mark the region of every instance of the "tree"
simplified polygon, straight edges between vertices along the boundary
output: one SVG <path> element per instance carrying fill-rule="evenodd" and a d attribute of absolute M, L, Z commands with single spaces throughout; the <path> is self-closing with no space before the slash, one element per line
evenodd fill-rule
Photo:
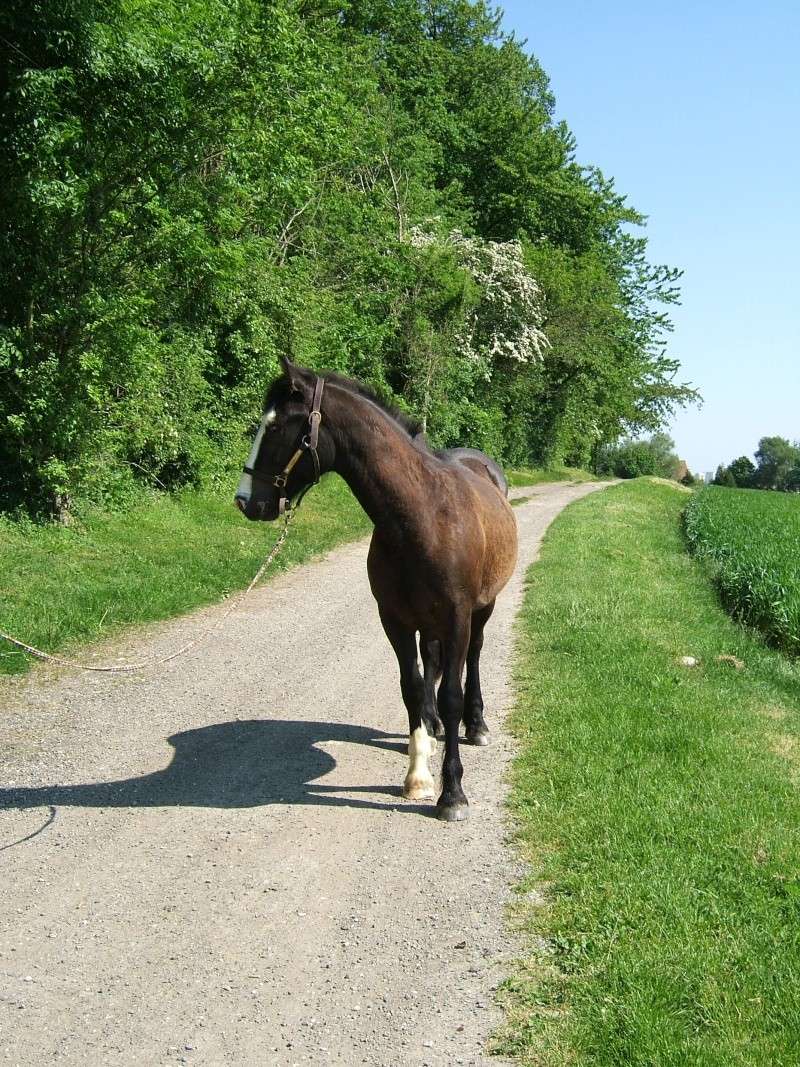
<path fill-rule="evenodd" d="M 648 444 L 654 455 L 656 472 L 661 477 L 669 478 L 673 477 L 678 461 L 675 451 L 675 442 L 666 432 L 658 432 L 650 437 Z"/>
<path fill-rule="evenodd" d="M 744 488 L 752 487 L 756 468 L 752 461 L 747 456 L 743 455 L 731 462 L 728 467 L 737 487 Z"/>
<path fill-rule="evenodd" d="M 789 472 L 800 463 L 800 449 L 781 436 L 762 437 L 755 453 L 757 464 L 754 479 L 755 486 L 763 489 L 786 490 Z"/>
<path fill-rule="evenodd" d="M 723 465 L 718 465 L 712 484 L 727 487 L 736 488 L 737 484 L 733 475 L 728 467 Z"/>
<path fill-rule="evenodd" d="M 65 4 L 7 0 L 0 10 L 0 211 L 7 229 L 0 247 L 0 497 L 3 507 L 63 511 L 72 498 L 123 503 L 153 479 L 170 487 L 212 479 L 243 460 L 243 436 L 281 354 L 358 377 L 428 420 L 436 444 L 476 444 L 513 463 L 588 462 L 610 441 L 657 432 L 673 409 L 697 397 L 664 349 L 679 271 L 648 263 L 642 218 L 599 170 L 581 165 L 568 126 L 556 121 L 547 75 L 482 0 L 272 0 L 135 0 L 71 0 Z M 436 246 L 414 247 L 412 234 L 433 233 Z"/>
<path fill-rule="evenodd" d="M 674 442 L 666 433 L 654 434 L 649 440 L 625 440 L 618 444 L 601 449 L 594 469 L 601 474 L 611 474 L 621 478 L 630 478 L 647 475 L 672 478 L 678 460 L 673 450 Z"/>

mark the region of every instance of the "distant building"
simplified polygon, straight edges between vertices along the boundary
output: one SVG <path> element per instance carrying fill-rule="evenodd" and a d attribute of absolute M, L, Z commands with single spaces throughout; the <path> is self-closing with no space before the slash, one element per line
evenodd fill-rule
<path fill-rule="evenodd" d="M 704 481 L 707 485 L 712 483 L 715 477 L 715 472 L 706 472 L 704 475 Z"/>
<path fill-rule="evenodd" d="M 679 460 L 676 464 L 673 476 L 676 481 L 681 482 L 686 478 L 689 473 L 689 469 L 687 463 L 683 460 Z"/>

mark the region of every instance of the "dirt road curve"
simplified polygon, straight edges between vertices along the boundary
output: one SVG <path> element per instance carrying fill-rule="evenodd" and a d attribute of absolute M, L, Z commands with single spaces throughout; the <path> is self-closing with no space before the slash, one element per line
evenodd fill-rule
<path fill-rule="evenodd" d="M 259 590 L 207 646 L 153 674 L 109 676 L 43 670 L 0 684 L 0 741 L 4 753 L 0 803 L 0 1064 L 161 1065 L 368 1064 L 380 1067 L 486 1064 L 485 1041 L 499 1018 L 491 995 L 514 948 L 503 928 L 503 907 L 514 872 L 504 843 L 503 778 L 511 747 L 499 724 L 508 700 L 507 678 L 512 626 L 524 575 L 548 523 L 565 504 L 595 489 L 594 485 L 537 487 L 534 498 L 516 509 L 521 534 L 521 564 L 487 631 L 482 674 L 493 747 L 463 750 L 471 819 L 451 826 L 430 818 L 433 806 L 402 801 L 407 726 L 393 656 L 379 625 L 365 573 L 366 542 L 348 546 Z M 139 634 L 123 651 L 137 655 L 173 649 L 215 612 L 213 608 Z"/>

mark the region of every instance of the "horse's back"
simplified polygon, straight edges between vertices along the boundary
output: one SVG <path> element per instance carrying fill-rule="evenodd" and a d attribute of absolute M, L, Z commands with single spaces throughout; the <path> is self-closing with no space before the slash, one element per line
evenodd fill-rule
<path fill-rule="evenodd" d="M 504 496 L 508 497 L 508 484 L 502 469 L 496 461 L 481 451 L 476 449 L 465 447 L 457 447 L 448 449 L 437 450 L 434 454 L 442 460 L 453 460 L 484 477 L 488 477 Z"/>

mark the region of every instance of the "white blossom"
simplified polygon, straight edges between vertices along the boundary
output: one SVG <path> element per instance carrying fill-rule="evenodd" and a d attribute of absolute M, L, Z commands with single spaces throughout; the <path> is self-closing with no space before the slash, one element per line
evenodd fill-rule
<path fill-rule="evenodd" d="M 407 239 L 414 248 L 429 248 L 436 245 L 453 248 L 461 266 L 469 272 L 479 289 L 480 297 L 456 335 L 456 343 L 462 355 L 475 360 L 487 357 L 491 360 L 501 357 L 523 363 L 540 361 L 549 343 L 542 329 L 544 296 L 538 284 L 525 266 L 521 242 L 515 240 L 501 242 L 466 236 L 459 230 L 453 230 L 444 238 L 423 227 L 415 226 L 408 231 Z"/>

